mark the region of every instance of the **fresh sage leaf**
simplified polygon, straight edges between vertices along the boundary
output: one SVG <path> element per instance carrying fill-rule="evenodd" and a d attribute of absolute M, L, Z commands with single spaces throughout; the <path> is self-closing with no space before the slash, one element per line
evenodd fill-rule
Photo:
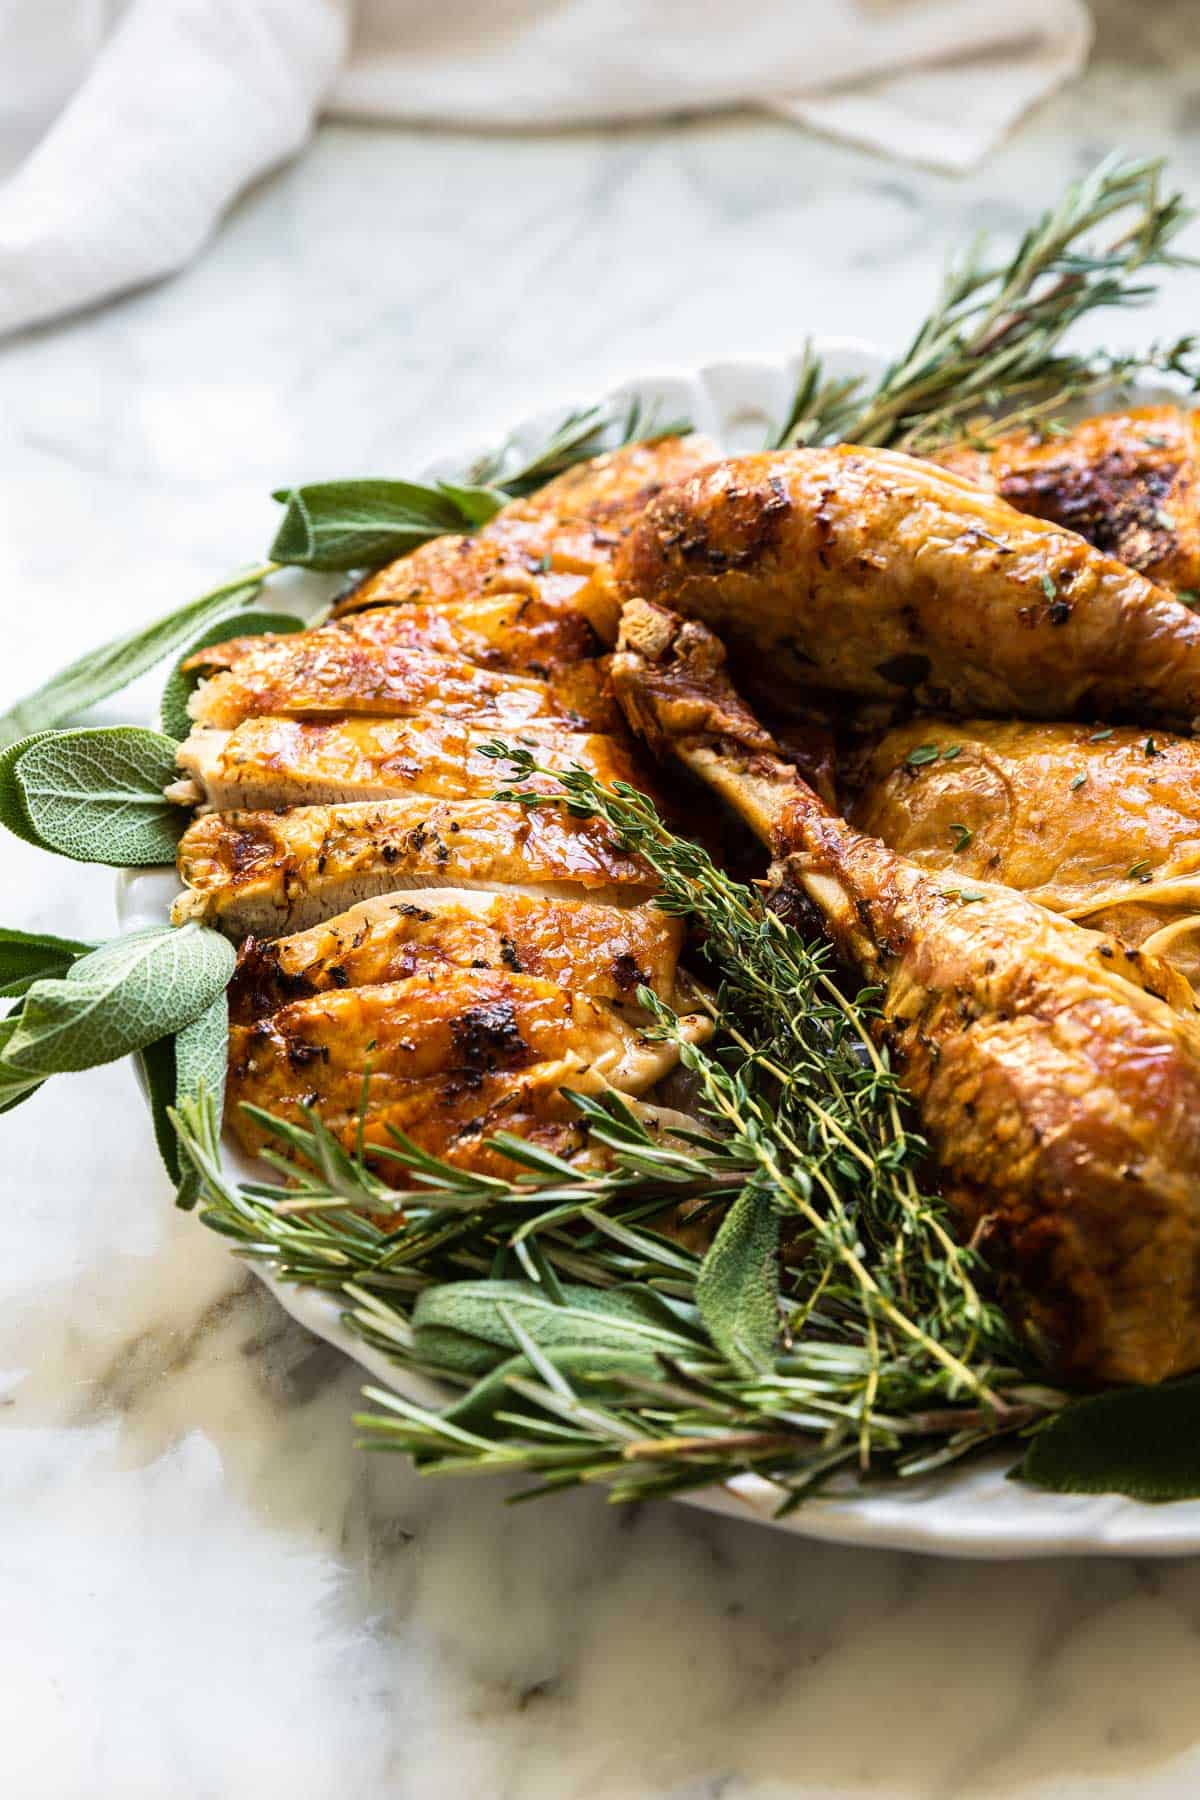
<path fill-rule="evenodd" d="M 218 1127 L 223 1107 L 228 1041 L 228 1002 L 223 991 L 205 1010 L 178 1032 L 148 1044 L 137 1054 L 148 1091 L 155 1140 L 169 1176 L 176 1185 L 176 1204 L 186 1209 L 194 1205 L 199 1191 L 199 1177 L 195 1168 L 180 1157 L 178 1139 L 169 1111 L 205 1092 L 214 1102 Z"/>
<path fill-rule="evenodd" d="M 14 774 L 15 763 L 27 750 L 47 737 L 54 736 L 55 732 L 41 732 L 16 740 L 0 749 L 0 823 L 12 833 L 38 848 L 48 848 L 35 833 L 28 815 L 23 796 Z"/>
<path fill-rule="evenodd" d="M 1031 1485 L 1059 1493 L 1115 1493 L 1146 1502 L 1166 1502 L 1200 1497 L 1200 1376 L 1193 1376 L 1154 1387 L 1133 1387 L 1111 1391 L 1070 1404 L 1034 1435 L 1014 1477 Z"/>
<path fill-rule="evenodd" d="M 442 480 L 436 484 L 437 491 L 456 507 L 460 523 L 455 530 L 470 531 L 488 523 L 512 499 L 508 493 L 492 486 L 461 484 Z"/>
<path fill-rule="evenodd" d="M 413 1316 L 417 1352 L 421 1359 L 464 1374 L 483 1374 L 521 1349 L 504 1315 L 507 1311 L 540 1349 L 587 1347 L 592 1353 L 621 1349 L 678 1355 L 694 1351 L 697 1344 L 655 1302 L 656 1297 L 647 1290 L 624 1288 L 600 1290 L 574 1285 L 563 1286 L 560 1302 L 532 1282 L 496 1280 L 448 1283 L 425 1291 L 418 1299 Z"/>
<path fill-rule="evenodd" d="M 0 717 L 0 744 L 6 744 L 76 716 L 100 700 L 120 690 L 194 635 L 208 620 L 252 600 L 275 565 L 266 564 L 237 577 L 144 626 L 87 652 Z"/>
<path fill-rule="evenodd" d="M 162 730 L 172 738 L 180 742 L 189 735 L 193 724 L 187 709 L 192 691 L 203 676 L 201 671 L 186 672 L 181 665 L 205 648 L 234 636 L 241 637 L 267 633 L 288 634 L 304 629 L 304 622 L 290 614 L 252 610 L 231 616 L 225 615 L 208 625 L 183 651 L 166 682 L 160 706 Z"/>
<path fill-rule="evenodd" d="M 323 570 L 369 569 L 383 565 L 439 535 L 473 530 L 496 514 L 508 500 L 507 494 L 485 487 L 367 479 L 327 482 L 276 491 L 274 497 L 285 506 L 284 516 L 269 554 L 273 562 Z"/>
<path fill-rule="evenodd" d="M 53 936 L 0 928 L 0 997 L 7 998 L 23 995 L 39 979 L 62 977 L 77 959 L 96 947 L 92 944 L 63 939 Z"/>
<path fill-rule="evenodd" d="M 146 1085 L 154 1137 L 161 1159 L 173 1183 L 179 1184 L 181 1162 L 177 1137 L 168 1110 L 175 1105 L 175 1037 L 168 1035 L 149 1043 L 136 1053 L 136 1060 Z"/>
<path fill-rule="evenodd" d="M 702 1320 L 714 1344 L 734 1367 L 749 1375 L 773 1360 L 779 1329 L 778 1292 L 778 1267 L 779 1221 L 765 1196 L 751 1187 L 742 1192 L 726 1214 L 702 1264 L 697 1281 L 696 1297 Z"/>
<path fill-rule="evenodd" d="M 223 989 L 205 1009 L 176 1033 L 176 1107 L 181 1101 L 195 1099 L 202 1089 L 211 1097 L 219 1123 L 223 1110 L 228 1051 L 229 1019 L 227 996 Z"/>
<path fill-rule="evenodd" d="M 232 946 L 216 932 L 191 923 L 182 927 L 151 927 L 113 940 L 76 961 L 64 978 L 38 981 L 28 991 L 20 1019 L 4 1050 L 5 1061 L 15 1069 L 40 1075 L 84 1069 L 117 1059 L 189 1024 L 223 992 L 233 972 L 235 956 Z"/>
<path fill-rule="evenodd" d="M 24 1072 L 9 1065 L 5 1059 L 5 1053 L 8 1044 L 18 1027 L 20 1012 L 0 1020 L 0 1115 L 11 1110 L 28 1098 L 42 1085 L 44 1077 Z"/>
<path fill-rule="evenodd" d="M 177 841 L 188 820 L 185 811 L 165 799 L 163 789 L 177 777 L 174 742 L 165 736 L 136 727 L 116 726 L 44 734 L 22 751 L 13 764 L 11 773 L 36 838 L 43 847 L 76 860 L 119 866 L 145 866 L 173 862 Z"/>

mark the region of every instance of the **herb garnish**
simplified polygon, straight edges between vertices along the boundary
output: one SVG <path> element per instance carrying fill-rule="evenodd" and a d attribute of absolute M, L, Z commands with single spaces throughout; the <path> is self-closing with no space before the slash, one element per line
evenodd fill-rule
<path fill-rule="evenodd" d="M 345 1288 L 358 1330 L 404 1364 L 477 1385 L 447 1414 L 433 1415 L 381 1390 L 372 1394 L 383 1410 L 360 1421 L 372 1442 L 416 1454 L 426 1468 L 523 1468 L 552 1485 L 603 1478 L 620 1498 L 670 1492 L 748 1468 L 772 1475 L 792 1505 L 841 1467 L 905 1474 L 938 1465 L 1049 1413 L 1059 1396 L 1026 1376 L 1012 1332 L 981 1285 L 978 1253 L 955 1243 L 945 1205 L 921 1186 L 922 1141 L 912 1130 L 896 1080 L 871 1031 L 878 991 L 847 994 L 833 976 L 827 947 L 809 943 L 691 842 L 671 836 L 642 795 L 575 770 L 559 776 L 559 800 L 598 817 L 661 878 L 660 903 L 703 927 L 725 1045 L 713 1054 L 682 1042 L 673 1015 L 645 988 L 639 994 L 692 1073 L 707 1134 L 651 1134 L 620 1097 L 575 1098 L 597 1142 L 612 1151 L 611 1168 L 583 1171 L 517 1138 L 495 1139 L 524 1172 L 511 1184 L 450 1168 L 397 1135 L 379 1155 L 404 1174 L 400 1194 L 340 1147 L 313 1114 L 300 1126 L 253 1115 L 303 1162 L 293 1187 L 237 1186 L 221 1170 L 217 1137 L 201 1106 L 182 1108 L 182 1145 L 202 1184 L 202 1218 L 283 1275 Z M 660 1235 L 654 1221 L 673 1202 L 724 1221 L 704 1258 Z M 640 1362 L 609 1359 L 614 1342 L 578 1334 L 586 1291 L 624 1320 Z M 545 774 L 529 755 L 497 741 L 487 749 L 526 777 Z M 404 1224 L 375 1227 L 360 1214 L 403 1207 Z M 669 1341 L 647 1341 L 650 1320 Z"/>
<path fill-rule="evenodd" d="M 811 351 L 803 361 L 794 401 L 776 439 L 778 445 L 849 442 L 927 452 L 968 432 L 970 441 L 982 448 L 1007 432 L 1035 425 L 1052 434 L 1057 415 L 1076 400 L 1139 372 L 1178 373 L 1196 386 L 1200 375 L 1197 340 L 1189 335 L 1137 355 L 1083 355 L 1058 349 L 1061 338 L 1084 316 L 1100 309 L 1136 305 L 1153 292 L 1142 271 L 1182 263 L 1171 246 L 1191 215 L 1179 193 L 1161 193 L 1164 159 L 1125 160 L 1115 155 L 1105 159 L 1028 229 L 1008 261 L 989 262 L 980 244 L 950 264 L 933 308 L 905 351 L 889 365 L 868 395 L 860 382 L 829 382 Z M 1089 234 L 1129 208 L 1133 220 L 1103 248 L 1089 241 Z"/>

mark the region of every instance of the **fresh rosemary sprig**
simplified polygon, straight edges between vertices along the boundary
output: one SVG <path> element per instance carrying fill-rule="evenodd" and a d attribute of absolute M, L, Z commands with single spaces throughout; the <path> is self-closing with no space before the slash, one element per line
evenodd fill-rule
<path fill-rule="evenodd" d="M 1080 355 L 1060 350 L 1061 339 L 1084 316 L 1101 309 L 1137 305 L 1155 292 L 1141 271 L 1185 263 L 1171 246 L 1192 215 L 1178 192 L 1160 193 L 1164 159 L 1125 160 L 1115 155 L 1105 159 L 1029 229 L 1007 261 L 991 261 L 981 240 L 949 265 L 933 307 L 906 349 L 885 369 L 873 390 L 864 394 L 862 382 L 828 382 L 810 348 L 804 355 L 795 400 L 776 438 L 777 446 L 840 442 L 890 446 L 919 454 L 955 440 L 970 423 L 974 440 L 985 442 L 1006 430 L 1057 420 L 1064 407 L 1139 373 L 1172 373 L 1200 386 L 1200 347 L 1191 335 L 1138 354 Z M 1132 212 L 1132 220 L 1104 247 L 1091 242 L 1089 236 L 1113 216 Z"/>
<path fill-rule="evenodd" d="M 550 433 L 535 451 L 522 451 L 518 442 L 510 436 L 496 451 L 486 454 L 471 466 L 466 477 L 470 482 L 500 489 L 512 500 L 530 494 L 570 468 L 603 453 L 640 442 L 651 443 L 668 436 L 685 435 L 693 426 L 684 418 L 661 420 L 657 408 L 635 395 L 624 401 L 615 399 L 573 410 Z"/>
<path fill-rule="evenodd" d="M 555 797 L 518 787 L 501 798 L 597 815 L 659 874 L 661 905 L 692 920 L 719 985 L 714 1004 L 725 1038 L 714 1054 L 685 1043 L 673 1015 L 644 988 L 639 995 L 692 1074 L 702 1130 L 654 1130 L 619 1096 L 575 1097 L 602 1165 L 568 1163 L 514 1137 L 495 1140 L 521 1171 L 509 1182 L 457 1170 L 399 1138 L 363 1158 L 341 1147 L 314 1115 L 300 1125 L 256 1114 L 288 1154 L 272 1159 L 291 1185 L 233 1183 L 222 1169 L 215 1121 L 200 1104 L 181 1108 L 180 1141 L 202 1187 L 204 1220 L 282 1276 L 344 1293 L 352 1327 L 404 1367 L 469 1387 L 464 1399 L 438 1415 L 379 1389 L 361 1424 L 369 1442 L 415 1455 L 427 1469 L 525 1469 L 545 1487 L 602 1479 L 619 1498 L 670 1492 L 750 1470 L 771 1476 L 791 1505 L 842 1469 L 905 1475 L 928 1469 L 1049 1415 L 1062 1397 L 1030 1376 L 1022 1349 L 983 1288 L 977 1253 L 954 1244 L 941 1201 L 919 1182 L 924 1146 L 909 1127 L 894 1076 L 869 1031 L 876 995 L 843 993 L 826 957 L 691 843 L 671 835 L 644 796 L 570 770 Z M 717 1231 L 703 1256 L 663 1230 L 680 1213 Z M 525 778 L 546 771 L 500 742 L 489 748 Z"/>

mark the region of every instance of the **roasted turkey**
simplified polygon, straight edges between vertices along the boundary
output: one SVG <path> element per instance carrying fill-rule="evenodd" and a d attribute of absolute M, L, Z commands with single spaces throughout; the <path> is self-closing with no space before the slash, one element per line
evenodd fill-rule
<path fill-rule="evenodd" d="M 629 717 L 659 752 L 669 752 L 737 809 L 772 851 L 771 888 L 798 891 L 818 910 L 841 958 L 883 993 L 881 1029 L 940 1167 L 942 1184 L 965 1236 L 983 1231 L 991 1259 L 1016 1289 L 1016 1309 L 1045 1354 L 1065 1373 L 1110 1381 L 1155 1381 L 1200 1365 L 1200 1015 L 1192 989 L 1167 964 L 1069 921 L 1000 884 L 934 876 L 830 812 L 787 762 L 729 684 L 721 646 L 706 627 L 639 600 L 626 607 L 614 680 Z"/>
<path fill-rule="evenodd" d="M 655 907 L 653 875 L 595 820 L 492 796 L 512 775 L 494 743 L 526 748 L 550 771 L 577 765 L 679 803 L 625 724 L 721 795 L 773 850 L 772 884 L 815 904 L 842 959 L 885 989 L 884 1028 L 964 1233 L 980 1232 L 1033 1340 L 1064 1373 L 1108 1380 L 1154 1380 L 1200 1364 L 1200 1015 L 1184 971 L 1200 976 L 1200 934 L 1191 935 L 1200 760 L 1190 740 L 1161 729 L 1200 717 L 1200 621 L 1171 590 L 1191 584 L 1192 423 L 1170 411 L 1094 421 L 1065 441 L 1004 443 L 963 474 L 892 453 L 844 447 L 717 461 L 704 439 L 667 439 L 587 463 L 500 513 L 474 537 L 438 539 L 358 584 L 319 630 L 230 640 L 197 653 L 193 719 L 172 797 L 198 809 L 180 844 L 178 918 L 202 918 L 238 940 L 229 1083 L 233 1127 L 253 1151 L 264 1135 L 241 1101 L 293 1118 L 310 1103 L 346 1144 L 386 1149 L 392 1127 L 465 1167 L 513 1172 L 486 1141 L 503 1128 L 572 1157 L 591 1154 L 564 1088 L 653 1097 L 675 1054 L 654 1037 L 635 996 L 644 983 L 682 1015 L 693 1042 L 710 1029 L 698 992 L 680 968 L 684 930 Z M 726 679 L 722 645 L 701 620 L 727 635 L 736 671 L 773 708 L 768 732 Z M 835 730 L 852 725 L 835 773 Z"/>
<path fill-rule="evenodd" d="M 613 701 L 604 647 L 575 597 L 656 491 L 714 457 L 704 439 L 667 439 L 597 458 L 504 510 L 474 538 L 438 539 L 359 584 L 328 625 L 290 635 L 233 638 L 197 653 L 189 665 L 200 677 L 172 798 L 198 809 L 180 844 L 177 919 L 201 918 L 240 942 L 229 1079 L 231 1121 L 248 1149 L 260 1148 L 264 1132 L 240 1106 L 248 1101 L 287 1118 L 309 1103 L 350 1146 L 361 1128 L 369 1149 L 389 1143 L 389 1125 L 452 1161 L 489 1170 L 513 1166 L 485 1146 L 496 1130 L 518 1132 L 564 1154 L 585 1153 L 584 1135 L 562 1089 L 646 1094 L 675 1064 L 678 1052 L 649 1036 L 636 991 L 643 982 L 687 1017 L 687 1035 L 702 1039 L 711 1028 L 678 964 L 684 933 L 649 904 L 654 879 L 598 822 L 490 798 L 513 772 L 492 750 L 498 738 L 533 753 L 550 770 L 576 766 L 653 791 L 653 781 Z"/>

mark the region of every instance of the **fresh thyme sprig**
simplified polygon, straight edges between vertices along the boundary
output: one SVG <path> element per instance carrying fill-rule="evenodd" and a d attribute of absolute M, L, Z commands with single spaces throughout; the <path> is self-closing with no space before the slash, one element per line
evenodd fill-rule
<path fill-rule="evenodd" d="M 1187 262 L 1173 250 L 1174 240 L 1193 215 L 1178 192 L 1161 193 L 1163 159 L 1125 160 L 1115 155 L 1105 159 L 1029 229 L 1007 261 L 990 260 L 981 240 L 949 264 L 933 308 L 905 350 L 885 369 L 874 388 L 826 380 L 810 348 L 803 359 L 795 400 L 775 440 L 778 446 L 842 441 L 887 446 L 920 453 L 956 439 L 970 423 L 976 441 L 988 441 L 1003 430 L 1057 419 L 1065 408 L 1100 389 L 1144 373 L 1171 373 L 1200 386 L 1200 346 L 1191 335 L 1141 353 L 1082 356 L 1060 350 L 1061 339 L 1082 317 L 1100 309 L 1134 306 L 1153 295 L 1155 284 L 1139 277 L 1144 270 Z M 1089 236 L 1116 214 L 1133 218 L 1106 246 L 1096 246 Z"/>

